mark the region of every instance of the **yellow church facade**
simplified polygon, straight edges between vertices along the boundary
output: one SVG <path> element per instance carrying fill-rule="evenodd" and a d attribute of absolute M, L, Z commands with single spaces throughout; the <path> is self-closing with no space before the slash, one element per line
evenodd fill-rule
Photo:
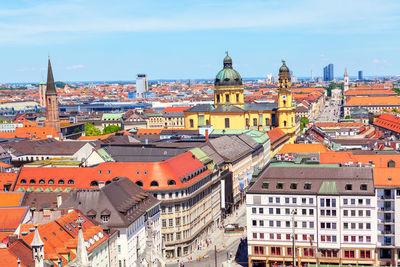
<path fill-rule="evenodd" d="M 244 103 L 244 89 L 241 76 L 237 71 L 232 68 L 232 60 L 227 53 L 224 59 L 224 67 L 217 75 L 215 79 L 214 100 L 214 105 L 206 104 L 200 104 L 188 109 L 184 112 L 185 124 L 185 128 L 196 130 L 202 127 L 211 127 L 216 130 L 233 129 L 237 130 L 252 129 L 263 131 L 267 131 L 275 127 L 279 127 L 290 136 L 290 142 L 294 143 L 296 136 L 296 131 L 295 108 L 292 104 L 292 96 L 289 70 L 284 62 L 279 71 L 279 80 L 278 103 Z"/>

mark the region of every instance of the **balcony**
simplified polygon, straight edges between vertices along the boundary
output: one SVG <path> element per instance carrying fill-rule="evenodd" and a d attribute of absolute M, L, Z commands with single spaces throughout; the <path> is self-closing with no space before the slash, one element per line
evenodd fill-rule
<path fill-rule="evenodd" d="M 392 219 L 378 219 L 378 223 L 381 224 L 394 224 L 394 220 Z"/>
<path fill-rule="evenodd" d="M 390 235 L 394 235 L 394 231 L 391 230 L 387 231 L 382 230 L 384 231 L 379 231 L 379 235 L 383 235 L 386 236 Z"/>
<path fill-rule="evenodd" d="M 390 200 L 388 201 L 393 200 L 394 200 L 394 196 L 390 195 L 381 195 L 380 197 L 379 195 L 379 200 Z"/>
<path fill-rule="evenodd" d="M 390 206 L 391 207 L 379 207 L 378 210 L 380 212 L 394 212 L 394 207 Z"/>

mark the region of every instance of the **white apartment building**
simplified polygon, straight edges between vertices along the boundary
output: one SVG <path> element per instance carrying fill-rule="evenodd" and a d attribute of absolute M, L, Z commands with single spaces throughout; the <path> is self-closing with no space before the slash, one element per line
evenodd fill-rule
<path fill-rule="evenodd" d="M 286 163 L 272 163 L 270 167 L 263 172 L 247 193 L 246 203 L 249 266 L 290 266 L 293 262 L 293 255 L 297 266 L 303 266 L 309 264 L 332 264 L 370 265 L 374 266 L 379 259 L 376 253 L 377 233 L 377 200 L 375 196 L 372 169 L 368 167 L 348 167 Z"/>

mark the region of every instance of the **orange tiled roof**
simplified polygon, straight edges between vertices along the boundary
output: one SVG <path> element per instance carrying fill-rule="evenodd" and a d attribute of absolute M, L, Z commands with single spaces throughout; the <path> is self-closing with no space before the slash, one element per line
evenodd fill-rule
<path fill-rule="evenodd" d="M 377 126 L 390 130 L 395 132 L 400 133 L 400 117 L 397 116 L 389 113 L 383 113 L 375 120 L 374 124 Z"/>
<path fill-rule="evenodd" d="M 320 153 L 320 163 L 323 164 L 335 164 L 351 162 L 356 162 L 356 160 L 354 157 L 353 153 L 349 152 L 342 152 L 330 151 L 328 152 Z"/>
<path fill-rule="evenodd" d="M 400 173 L 397 168 L 384 168 L 376 167 L 373 169 L 374 177 L 374 185 L 377 186 L 400 186 Z"/>
<path fill-rule="evenodd" d="M 162 113 L 170 113 L 183 112 L 191 107 L 169 107 L 165 108 L 163 111 L 162 109 Z"/>
<path fill-rule="evenodd" d="M 161 128 L 159 129 L 138 129 L 138 130 L 136 134 L 139 135 L 154 135 L 152 134 L 156 135 L 161 134 L 161 132 L 165 129 Z"/>
<path fill-rule="evenodd" d="M 5 208 L 0 208 L 0 230 L 15 230 L 21 224 L 23 219 L 28 211 L 29 207 L 3 207 Z"/>
<path fill-rule="evenodd" d="M 387 97 L 379 96 L 375 97 L 369 96 L 361 96 L 357 97 L 351 97 L 346 101 L 345 106 L 358 106 L 379 105 L 387 106 L 391 105 L 400 105 L 400 97 L 394 96 L 385 96 Z"/>
<path fill-rule="evenodd" d="M 11 184 L 11 189 L 14 184 L 15 184 L 17 177 L 18 173 L 1 173 L 0 171 L 0 191 L 4 190 L 4 185 L 7 184 Z"/>
<path fill-rule="evenodd" d="M 329 150 L 322 144 L 318 143 L 316 144 L 285 144 L 281 149 L 279 153 L 279 154 L 296 153 L 314 153 L 318 152 L 323 153 L 321 152 L 326 152 Z"/>
<path fill-rule="evenodd" d="M 395 165 L 396 168 L 400 168 L 400 155 L 378 154 L 380 155 L 354 155 L 355 160 L 358 162 L 365 163 L 369 163 L 371 160 L 375 167 L 382 168 L 387 167 L 390 160 L 394 161 Z"/>
<path fill-rule="evenodd" d="M 318 123 L 315 123 L 313 124 L 319 127 L 324 129 L 325 128 L 354 128 L 352 127 L 360 128 L 364 125 L 363 124 L 354 122 L 345 122 L 339 123 L 322 122 Z"/>
<path fill-rule="evenodd" d="M 372 89 L 368 90 L 363 89 L 360 89 L 356 90 L 349 90 L 345 92 L 346 97 L 347 96 L 362 95 L 380 95 L 378 94 L 385 95 L 394 95 L 398 94 L 391 90 L 376 90 Z"/>
<path fill-rule="evenodd" d="M 0 192 L 0 207 L 17 207 L 21 204 L 24 193 L 20 192 Z"/>

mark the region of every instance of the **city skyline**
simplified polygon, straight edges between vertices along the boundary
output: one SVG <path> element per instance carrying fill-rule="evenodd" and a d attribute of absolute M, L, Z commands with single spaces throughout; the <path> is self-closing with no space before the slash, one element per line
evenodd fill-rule
<path fill-rule="evenodd" d="M 197 2 L 186 5 L 180 1 L 163 3 L 158 1 L 134 2 L 123 2 L 116 6 L 101 2 L 71 0 L 62 3 L 37 1 L 7 1 L 0 4 L 2 26 L 0 30 L 0 48 L 5 52 L 0 69 L 0 82 L 39 82 L 45 72 L 47 55 L 51 54 L 54 69 L 57 73 L 56 80 L 71 81 L 134 80 L 137 73 L 147 73 L 150 79 L 210 79 L 218 71 L 225 52 L 228 49 L 236 67 L 243 77 L 264 77 L 268 74 L 277 75 L 276 71 L 282 59 L 286 60 L 296 76 L 306 78 L 313 69 L 315 77 L 322 77 L 322 67 L 333 62 L 337 78 L 347 66 L 350 76 L 357 76 L 357 70 L 363 70 L 366 76 L 400 75 L 399 55 L 399 39 L 395 34 L 398 30 L 400 4 L 395 1 L 352 1 L 332 6 L 318 1 L 291 1 L 284 5 L 276 1 L 216 2 L 207 1 Z"/>

